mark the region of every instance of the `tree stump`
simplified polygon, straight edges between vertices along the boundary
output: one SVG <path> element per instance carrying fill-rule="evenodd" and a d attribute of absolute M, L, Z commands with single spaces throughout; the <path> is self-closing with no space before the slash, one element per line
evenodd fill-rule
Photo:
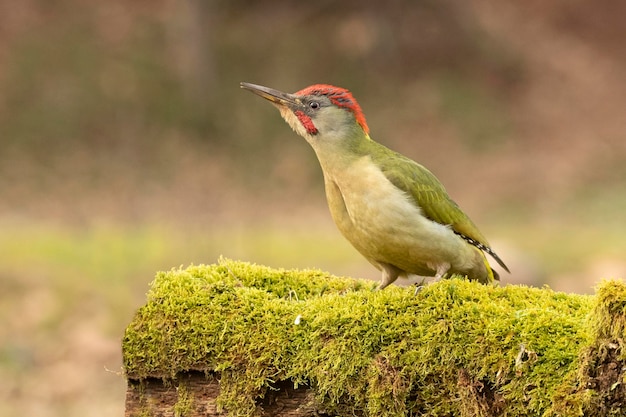
<path fill-rule="evenodd" d="M 390 287 L 382 291 L 373 291 L 375 283 L 332 276 L 319 271 L 278 270 L 223 259 L 216 265 L 191 267 L 157 274 L 146 301 L 126 330 L 122 348 L 127 381 L 126 416 L 431 416 L 626 416 L 625 366 L 626 285 L 619 281 L 605 281 L 593 297 L 518 286 L 487 286 L 456 278 L 429 285 L 416 294 L 412 288 Z"/>

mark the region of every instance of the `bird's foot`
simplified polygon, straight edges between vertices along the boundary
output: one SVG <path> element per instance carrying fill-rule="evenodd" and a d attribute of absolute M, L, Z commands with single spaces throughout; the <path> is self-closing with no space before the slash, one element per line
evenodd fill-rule
<path fill-rule="evenodd" d="M 414 284 L 415 287 L 414 296 L 417 296 L 418 293 L 424 289 L 427 284 L 426 283 L 426 278 L 424 277 L 423 276 L 421 281 Z"/>
<path fill-rule="evenodd" d="M 378 290 L 382 290 L 395 281 L 402 273 L 402 271 L 396 267 L 389 264 L 381 263 L 379 264 L 382 269 L 382 276 L 381 281 L 377 289 Z"/>

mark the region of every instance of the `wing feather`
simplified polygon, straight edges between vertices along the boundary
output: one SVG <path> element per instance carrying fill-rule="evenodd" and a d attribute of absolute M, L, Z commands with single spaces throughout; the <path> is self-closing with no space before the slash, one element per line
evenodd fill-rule
<path fill-rule="evenodd" d="M 381 168 L 383 172 L 390 182 L 403 191 L 421 208 L 424 215 L 431 220 L 441 224 L 450 226 L 453 231 L 482 245 L 489 248 L 489 243 L 471 220 L 450 197 L 442 184 L 427 168 L 389 149 L 379 160 L 375 161 Z"/>

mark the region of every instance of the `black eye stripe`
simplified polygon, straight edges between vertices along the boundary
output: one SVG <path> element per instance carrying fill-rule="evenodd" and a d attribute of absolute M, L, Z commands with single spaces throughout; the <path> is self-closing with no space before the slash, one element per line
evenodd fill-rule
<path fill-rule="evenodd" d="M 318 111 L 310 107 L 311 101 L 317 101 L 320 108 L 333 105 L 343 109 L 351 111 L 354 115 L 358 123 L 366 133 L 370 133 L 364 116 L 360 107 L 348 89 L 346 89 L 325 84 L 315 84 L 299 91 L 295 94 L 306 99 L 306 111 L 310 113 Z"/>

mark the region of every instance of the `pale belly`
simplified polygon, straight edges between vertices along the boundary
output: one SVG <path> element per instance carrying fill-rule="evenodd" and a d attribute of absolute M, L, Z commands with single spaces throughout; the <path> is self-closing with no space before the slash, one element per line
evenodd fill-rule
<path fill-rule="evenodd" d="M 436 223 L 424 217 L 419 209 L 408 196 L 388 181 L 382 172 L 372 169 L 366 158 L 352 165 L 350 170 L 342 172 L 340 176 L 326 175 L 326 192 L 331 214 L 340 231 L 363 256 L 380 269 L 380 263 L 390 264 L 407 273 L 427 276 L 431 276 L 442 270 L 462 271 L 471 268 L 475 255 L 470 247 L 447 226 Z"/>

